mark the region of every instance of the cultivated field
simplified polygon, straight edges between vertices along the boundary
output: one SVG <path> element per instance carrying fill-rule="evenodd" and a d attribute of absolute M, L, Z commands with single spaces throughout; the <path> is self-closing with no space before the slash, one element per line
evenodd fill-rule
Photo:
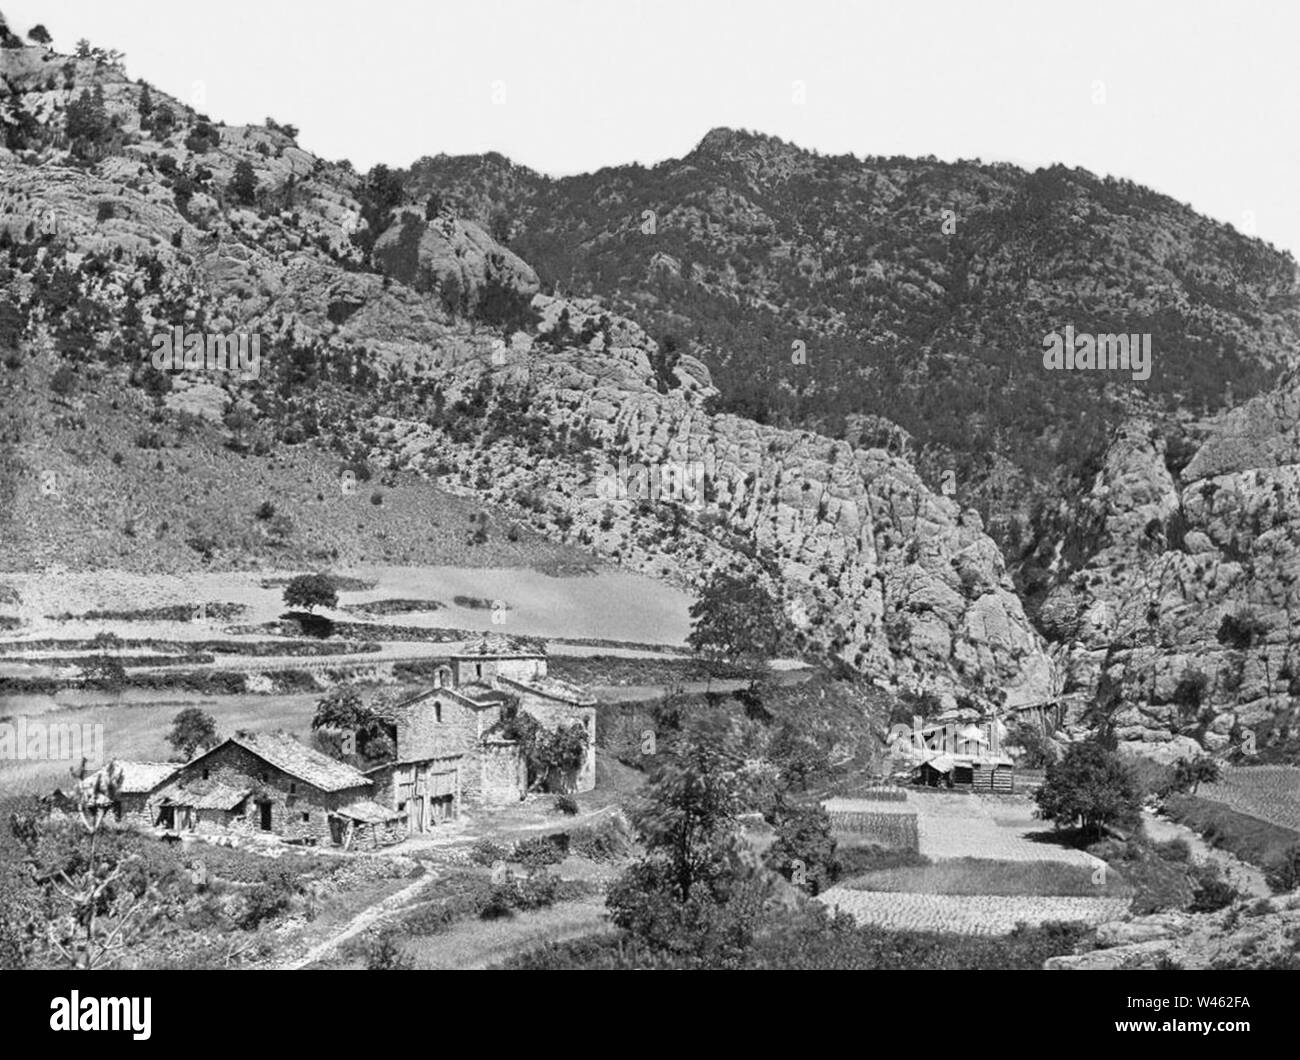
<path fill-rule="evenodd" d="M 850 913 L 860 923 L 892 929 L 975 935 L 1009 934 L 1020 922 L 1035 925 L 1050 921 L 1082 921 L 1094 924 L 1122 917 L 1128 906 L 1129 898 L 1106 898 L 956 895 L 875 892 L 836 887 L 824 893 L 820 899 L 830 907 Z"/>
<path fill-rule="evenodd" d="M 930 864 L 884 869 L 856 877 L 823 893 L 820 898 L 827 906 L 850 913 L 858 922 L 887 928 L 981 935 L 1006 934 L 1022 922 L 1033 925 L 1055 920 L 1098 923 L 1121 916 L 1130 904 L 1130 888 L 1091 854 L 1054 843 L 1050 825 L 1033 817 L 1033 802 L 1024 796 L 981 796 L 909 789 L 906 802 L 877 804 L 916 812 L 919 852 Z"/>
<path fill-rule="evenodd" d="M 1202 798 L 1222 803 L 1231 809 L 1281 827 L 1300 830 L 1300 767 L 1279 765 L 1275 766 L 1226 767 L 1219 782 L 1202 785 L 1197 793 Z"/>

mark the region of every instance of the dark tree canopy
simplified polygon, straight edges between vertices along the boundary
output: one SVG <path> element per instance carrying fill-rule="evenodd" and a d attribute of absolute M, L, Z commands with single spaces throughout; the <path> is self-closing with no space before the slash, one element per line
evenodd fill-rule
<path fill-rule="evenodd" d="M 169 744 L 187 760 L 193 757 L 195 751 L 201 749 L 205 750 L 217 744 L 218 738 L 215 720 L 213 716 L 196 707 L 191 707 L 180 711 L 173 720 L 172 728 L 167 738 Z"/>
<path fill-rule="evenodd" d="M 687 643 L 698 653 L 730 661 L 746 658 L 763 659 L 779 653 L 785 639 L 787 624 L 779 605 L 753 574 L 735 575 L 720 571 L 714 573 L 690 611 L 693 624 Z"/>
<path fill-rule="evenodd" d="M 338 596 L 332 580 L 324 573 L 295 576 L 285 588 L 283 597 L 287 606 L 304 608 L 309 612 L 318 606 L 333 608 L 337 605 Z"/>
<path fill-rule="evenodd" d="M 1038 817 L 1052 821 L 1057 828 L 1069 828 L 1080 824 L 1085 835 L 1098 836 L 1106 825 L 1130 826 L 1136 824 L 1140 812 L 1141 794 L 1133 774 L 1116 753 L 1093 739 L 1070 745 L 1060 761 L 1047 766 L 1045 782 L 1036 795 Z"/>

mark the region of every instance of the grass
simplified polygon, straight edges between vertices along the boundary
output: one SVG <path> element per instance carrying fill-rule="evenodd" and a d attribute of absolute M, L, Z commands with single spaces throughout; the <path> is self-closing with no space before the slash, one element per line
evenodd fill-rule
<path fill-rule="evenodd" d="M 1082 866 L 1053 862 L 1019 862 L 963 858 L 916 866 L 903 866 L 876 871 L 845 882 L 843 886 L 855 890 L 888 892 L 956 895 L 1072 897 L 1120 897 L 1132 894 L 1132 888 L 1117 872 L 1107 871 L 1103 883 L 1094 882 L 1094 872 Z"/>
<path fill-rule="evenodd" d="M 1221 803 L 1197 796 L 1183 795 L 1166 799 L 1165 812 L 1169 817 L 1202 835 L 1212 846 L 1228 851 L 1241 860 L 1266 870 L 1291 846 L 1300 841 L 1300 832 L 1274 824 L 1235 810 Z"/>

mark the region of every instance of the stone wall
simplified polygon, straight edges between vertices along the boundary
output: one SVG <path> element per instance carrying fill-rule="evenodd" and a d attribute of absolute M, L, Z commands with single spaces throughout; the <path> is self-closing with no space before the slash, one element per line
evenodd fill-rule
<path fill-rule="evenodd" d="M 476 796 L 486 804 L 497 805 L 521 801 L 527 789 L 527 776 L 526 765 L 516 742 L 492 739 L 482 741 L 480 758 L 481 770 L 480 784 Z"/>

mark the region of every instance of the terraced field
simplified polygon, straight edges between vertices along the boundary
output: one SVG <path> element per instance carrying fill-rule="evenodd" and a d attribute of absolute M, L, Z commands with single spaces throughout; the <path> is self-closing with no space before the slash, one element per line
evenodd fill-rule
<path fill-rule="evenodd" d="M 1050 921 L 1081 921 L 1096 924 L 1122 916 L 1128 907 L 1128 898 L 951 895 L 862 891 L 836 887 L 824 892 L 820 899 L 829 907 L 849 913 L 860 923 L 898 930 L 911 930 L 987 936 L 1010 933 L 1020 921 L 1034 925 Z"/>
<path fill-rule="evenodd" d="M 1230 767 L 1224 769 L 1220 782 L 1202 785 L 1197 794 L 1202 798 L 1222 803 L 1231 809 L 1281 827 L 1300 830 L 1300 767 L 1280 765 L 1276 766 Z"/>
<path fill-rule="evenodd" d="M 935 860 L 970 857 L 1008 861 L 1055 861 L 1094 868 L 1102 862 L 1087 853 L 1051 842 L 1051 825 L 1033 817 L 1033 803 L 1025 797 L 978 796 L 927 792 L 909 796 L 908 805 L 917 810 L 921 854 Z"/>
<path fill-rule="evenodd" d="M 825 891 L 819 898 L 826 906 L 847 912 L 861 923 L 893 929 L 980 935 L 1008 934 L 1019 923 L 1037 924 L 1055 920 L 1099 923 L 1123 916 L 1130 902 L 1128 885 L 1106 874 L 1094 878 L 1094 872 L 1105 863 L 1089 854 L 1054 842 L 1050 825 L 1033 817 L 1034 802 L 1023 796 L 979 796 L 942 792 L 909 792 L 907 801 L 894 806 L 916 812 L 920 851 L 932 864 L 870 873 Z"/>

